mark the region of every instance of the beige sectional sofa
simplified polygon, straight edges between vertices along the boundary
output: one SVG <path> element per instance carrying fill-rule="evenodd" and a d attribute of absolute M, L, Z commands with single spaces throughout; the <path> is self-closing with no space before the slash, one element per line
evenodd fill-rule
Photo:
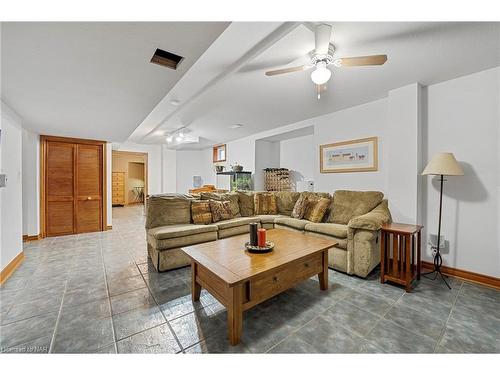
<path fill-rule="evenodd" d="M 360 192 L 340 190 L 331 195 L 327 193 L 309 193 L 283 192 L 275 193 L 278 212 L 272 215 L 254 215 L 253 204 L 253 192 L 237 192 L 221 194 L 213 193 L 203 193 L 199 196 L 176 194 L 151 195 L 147 200 L 146 225 L 148 252 L 154 266 L 160 272 L 189 265 L 189 258 L 180 250 L 184 246 L 206 242 L 249 232 L 249 223 L 256 222 L 265 229 L 281 228 L 306 233 L 310 235 L 335 239 L 339 243 L 329 250 L 329 264 L 331 268 L 365 278 L 380 261 L 379 240 L 379 230 L 383 224 L 391 222 L 391 216 L 387 201 L 380 192 Z M 232 219 L 204 225 L 193 224 L 191 218 L 191 202 L 196 199 L 204 199 L 227 200 L 231 202 Z M 331 198 L 331 205 L 322 222 L 314 223 L 304 219 L 297 219 L 290 216 L 294 206 L 301 194 Z"/>

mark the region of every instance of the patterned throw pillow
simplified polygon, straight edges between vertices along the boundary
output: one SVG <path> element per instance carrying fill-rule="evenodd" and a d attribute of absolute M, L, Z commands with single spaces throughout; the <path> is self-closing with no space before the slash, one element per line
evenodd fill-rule
<path fill-rule="evenodd" d="M 271 193 L 266 193 L 258 192 L 260 193 L 255 193 L 254 198 L 254 215 L 260 215 L 277 214 L 278 212 L 277 206 L 276 199 L 275 195 Z"/>
<path fill-rule="evenodd" d="M 231 209 L 229 201 L 219 201 L 209 200 L 210 207 L 211 209 L 213 222 L 217 222 L 223 220 L 231 219 L 232 217 Z"/>
<path fill-rule="evenodd" d="M 320 198 L 316 200 L 308 200 L 306 211 L 303 218 L 312 222 L 317 223 L 322 222 L 323 218 L 329 207 L 331 203 L 331 200 L 327 198 Z"/>
<path fill-rule="evenodd" d="M 211 209 L 209 201 L 193 201 L 191 205 L 192 219 L 194 224 L 208 224 L 212 223 L 212 216 Z"/>
<path fill-rule="evenodd" d="M 303 218 L 306 212 L 308 201 L 308 197 L 305 195 L 301 194 L 299 198 L 295 204 L 291 215 L 292 218 L 301 219 Z"/>

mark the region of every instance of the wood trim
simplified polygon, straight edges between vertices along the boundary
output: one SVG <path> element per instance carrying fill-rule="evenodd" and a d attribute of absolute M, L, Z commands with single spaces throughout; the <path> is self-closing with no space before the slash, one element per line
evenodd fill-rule
<path fill-rule="evenodd" d="M 24 252 L 22 251 L 0 272 L 0 285 L 1 285 L 13 274 L 16 269 L 20 266 L 24 259 Z"/>
<path fill-rule="evenodd" d="M 27 242 L 39 240 L 40 239 L 40 235 L 23 235 L 23 242 Z"/>
<path fill-rule="evenodd" d="M 107 185 L 106 162 L 107 158 L 106 151 L 106 141 L 83 139 L 45 135 L 39 135 L 40 151 L 40 230 L 39 239 L 47 237 L 46 228 L 46 192 L 47 178 L 46 174 L 47 152 L 47 142 L 60 142 L 78 144 L 101 146 L 101 161 L 102 165 L 101 172 L 102 173 L 101 178 L 103 190 L 101 196 L 101 221 L 100 230 L 105 232 L 107 224 Z M 74 154 L 74 163 L 76 163 L 76 157 Z M 75 147 L 74 153 L 75 155 L 77 151 Z M 74 222 L 74 228 L 76 228 L 76 223 Z M 77 219 L 74 216 L 74 221 Z M 76 165 L 74 169 L 76 172 Z"/>
<path fill-rule="evenodd" d="M 451 276 L 464 280 L 483 285 L 495 288 L 500 290 L 500 279 L 494 277 L 473 272 L 454 268 L 445 266 L 441 266 L 442 273 Z M 422 267 L 428 269 L 433 270 L 434 266 L 432 262 L 422 261 Z"/>
<path fill-rule="evenodd" d="M 106 230 L 112 230 L 112 225 L 107 225 L 106 228 Z"/>
<path fill-rule="evenodd" d="M 357 172 L 378 171 L 378 137 L 369 137 L 365 138 L 339 142 L 328 144 L 320 145 L 319 155 L 320 159 L 320 173 L 338 173 Z M 365 142 L 369 142 L 373 142 L 373 151 L 374 155 L 373 159 L 374 167 L 358 168 L 348 168 L 332 170 L 325 170 L 323 166 L 323 149 L 328 147 L 337 146 L 341 146 Z"/>
<path fill-rule="evenodd" d="M 213 146 L 213 163 L 224 162 L 227 160 L 227 145 L 225 144 L 221 144 L 219 145 Z M 220 148 L 221 148 L 224 147 L 225 154 L 225 158 L 223 159 L 218 159 L 217 156 L 219 147 Z"/>

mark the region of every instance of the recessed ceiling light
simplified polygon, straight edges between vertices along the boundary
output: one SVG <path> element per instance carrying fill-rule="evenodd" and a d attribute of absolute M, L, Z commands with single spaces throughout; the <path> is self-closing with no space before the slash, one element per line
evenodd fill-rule
<path fill-rule="evenodd" d="M 175 106 L 179 106 L 181 102 L 179 101 L 181 100 L 176 99 L 172 99 L 170 102 L 171 105 Z"/>
<path fill-rule="evenodd" d="M 232 124 L 234 125 L 230 125 L 229 128 L 232 129 L 237 129 L 243 127 L 243 125 L 241 124 Z"/>

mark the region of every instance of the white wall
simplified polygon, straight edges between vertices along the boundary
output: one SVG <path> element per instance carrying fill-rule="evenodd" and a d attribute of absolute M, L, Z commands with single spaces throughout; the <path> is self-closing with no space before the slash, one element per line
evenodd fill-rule
<path fill-rule="evenodd" d="M 280 167 L 291 169 L 291 179 L 296 191 L 297 189 L 297 183 L 303 181 L 314 180 L 315 159 L 316 148 L 314 142 L 314 135 L 303 136 L 280 141 Z"/>
<path fill-rule="evenodd" d="M 176 167 L 177 161 L 177 152 L 174 150 L 169 150 L 166 145 L 162 145 L 162 192 L 176 192 L 177 171 Z"/>
<path fill-rule="evenodd" d="M 256 140 L 255 143 L 255 161 L 254 163 L 255 167 L 253 176 L 254 190 L 260 191 L 264 190 L 265 186 L 264 179 L 264 174 L 263 169 L 268 168 L 276 168 L 280 167 L 280 142 L 273 142 L 262 140 Z"/>
<path fill-rule="evenodd" d="M 176 192 L 183 193 L 188 193 L 189 189 L 193 189 L 193 176 L 198 175 L 202 177 L 202 184 L 215 184 L 215 172 L 213 171 L 212 154 L 212 149 L 206 149 L 204 150 L 178 150 L 176 156 Z"/>
<path fill-rule="evenodd" d="M 23 212 L 22 205 L 22 125 L 21 118 L 11 109 L 1 102 L 1 113 L 0 118 L 1 140 L 0 151 L 1 155 L 0 162 L 0 173 L 6 173 L 8 179 L 6 187 L 0 189 L 0 207 L 1 225 L 0 230 L 1 234 L 0 239 L 0 269 L 3 270 L 22 250 L 22 233 L 23 223 L 22 216 Z"/>
<path fill-rule="evenodd" d="M 488 275 L 500 277 L 500 216 L 499 211 L 500 159 L 500 67 L 427 87 L 427 105 L 428 111 L 424 150 L 425 164 L 437 152 L 452 152 L 463 167 L 465 176 L 448 177 L 444 187 L 442 232 L 449 243 L 449 248 L 443 256 L 445 265 Z M 423 185 L 423 196 L 425 204 L 424 224 L 427 233 L 437 234 L 438 219 L 439 185 L 431 176 L 426 176 Z M 431 259 L 427 254 L 426 259 Z"/>
<path fill-rule="evenodd" d="M 23 226 L 23 234 L 33 236 L 39 235 L 39 210 L 40 206 L 39 191 L 39 157 L 40 153 L 39 144 L 39 135 L 23 128 L 22 135 L 22 182 Z"/>

